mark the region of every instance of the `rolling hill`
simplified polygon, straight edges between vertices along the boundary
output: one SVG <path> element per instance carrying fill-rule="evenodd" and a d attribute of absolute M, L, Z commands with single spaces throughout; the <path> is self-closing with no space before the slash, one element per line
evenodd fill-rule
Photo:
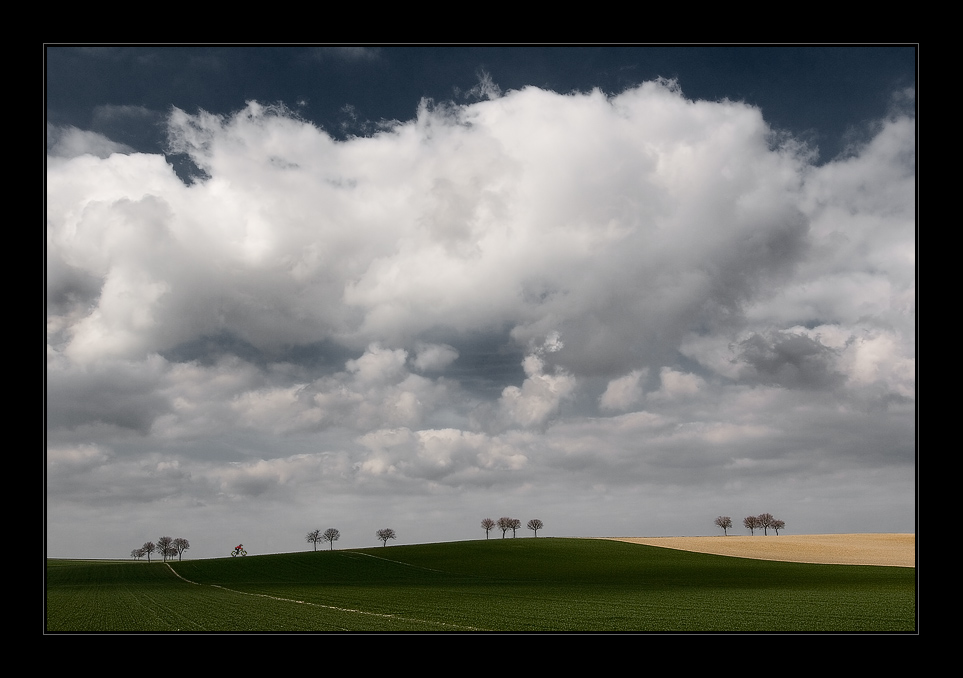
<path fill-rule="evenodd" d="M 162 563 L 119 561 L 47 561 L 47 631 L 663 631 L 914 631 L 916 622 L 915 570 L 909 568 L 774 562 L 696 553 L 606 540 L 541 538 L 487 540 Z"/>

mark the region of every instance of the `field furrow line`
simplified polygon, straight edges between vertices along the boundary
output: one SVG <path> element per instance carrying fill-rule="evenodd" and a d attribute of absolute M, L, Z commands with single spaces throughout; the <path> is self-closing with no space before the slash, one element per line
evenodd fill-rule
<path fill-rule="evenodd" d="M 358 552 L 355 555 L 368 557 L 403 566 L 424 571 L 435 572 L 443 574 L 451 574 L 447 571 L 403 562 L 382 557 L 367 553 Z"/>
<path fill-rule="evenodd" d="M 195 585 L 200 585 L 199 583 L 187 579 L 178 573 L 174 570 L 170 563 L 167 563 L 167 567 L 171 570 L 172 573 L 180 579 L 188 583 Z"/>
<path fill-rule="evenodd" d="M 275 596 L 241 591 L 218 585 L 211 584 L 212 587 L 239 594 L 304 605 L 341 612 L 391 619 L 399 621 L 414 622 L 474 631 L 484 631 L 488 629 L 448 623 L 430 620 L 399 616 L 394 614 L 378 613 L 356 609 L 346 608 Z"/>

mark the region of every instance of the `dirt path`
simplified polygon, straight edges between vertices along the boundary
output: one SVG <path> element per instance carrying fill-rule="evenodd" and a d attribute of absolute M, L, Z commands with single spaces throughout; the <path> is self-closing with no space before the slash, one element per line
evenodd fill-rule
<path fill-rule="evenodd" d="M 712 554 L 757 559 L 808 563 L 874 565 L 908 567 L 916 567 L 915 534 L 856 534 L 737 536 L 629 538 L 609 538 L 619 541 Z"/>

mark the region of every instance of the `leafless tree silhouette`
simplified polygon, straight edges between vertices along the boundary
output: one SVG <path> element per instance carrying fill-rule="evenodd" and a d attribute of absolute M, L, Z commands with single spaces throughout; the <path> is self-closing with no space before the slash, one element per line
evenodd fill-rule
<path fill-rule="evenodd" d="M 330 544 L 329 550 L 333 550 L 333 542 L 338 540 L 340 537 L 340 531 L 334 528 L 329 528 L 322 534 L 322 539 Z"/>
<path fill-rule="evenodd" d="M 162 536 L 156 544 L 158 552 L 163 556 L 165 562 L 171 553 L 173 538 L 166 536 Z"/>
<path fill-rule="evenodd" d="M 496 523 L 497 527 L 503 531 L 503 540 L 508 530 L 513 529 L 512 527 L 513 519 L 506 517 L 500 517 Z"/>
<path fill-rule="evenodd" d="M 383 541 L 383 546 L 387 546 L 386 545 L 387 540 L 396 538 L 396 534 L 394 530 L 390 528 L 385 528 L 377 531 L 377 537 Z"/>
<path fill-rule="evenodd" d="M 181 561 L 183 552 L 190 548 L 190 544 L 188 540 L 184 538 L 175 538 L 172 542 L 172 546 L 176 553 L 178 557 L 178 561 Z"/>
<path fill-rule="evenodd" d="M 727 529 L 730 529 L 732 526 L 732 519 L 728 516 L 720 516 L 715 519 L 714 524 L 724 530 L 724 535 L 728 536 L 727 535 Z"/>

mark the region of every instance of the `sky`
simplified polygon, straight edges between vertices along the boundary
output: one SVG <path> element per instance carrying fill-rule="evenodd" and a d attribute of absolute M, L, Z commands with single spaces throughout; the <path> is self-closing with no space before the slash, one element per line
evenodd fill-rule
<path fill-rule="evenodd" d="M 46 45 L 45 432 L 46 556 L 116 559 L 163 535 L 189 539 L 188 558 L 223 557 L 239 542 L 252 554 L 308 550 L 310 530 L 340 529 L 338 548 L 381 546 L 376 530 L 391 527 L 399 544 L 483 539 L 482 518 L 542 519 L 541 537 L 713 535 L 716 516 L 730 516 L 741 535 L 743 517 L 768 512 L 786 523 L 785 534 L 916 531 L 916 49 L 912 46 L 842 47 L 107 47 Z"/>

